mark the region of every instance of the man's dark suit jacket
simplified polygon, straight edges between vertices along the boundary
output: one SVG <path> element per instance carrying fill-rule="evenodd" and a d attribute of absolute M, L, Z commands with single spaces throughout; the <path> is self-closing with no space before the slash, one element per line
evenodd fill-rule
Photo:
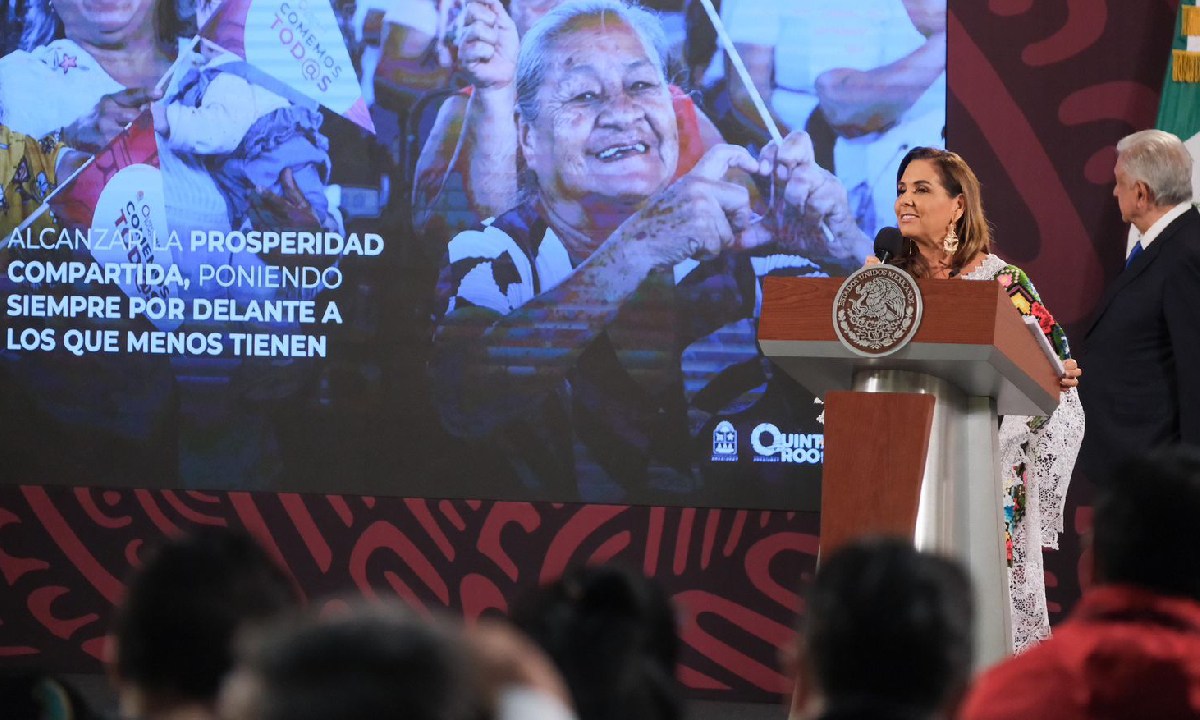
<path fill-rule="evenodd" d="M 1084 372 L 1078 391 L 1086 413 L 1086 432 L 1081 453 L 1082 467 L 1093 482 L 1104 486 L 1120 461 L 1164 444 L 1183 442 L 1200 445 L 1200 215 L 1194 207 L 1175 219 L 1118 277 L 1103 297 L 1085 339 L 1085 352 L 1079 363 Z"/>

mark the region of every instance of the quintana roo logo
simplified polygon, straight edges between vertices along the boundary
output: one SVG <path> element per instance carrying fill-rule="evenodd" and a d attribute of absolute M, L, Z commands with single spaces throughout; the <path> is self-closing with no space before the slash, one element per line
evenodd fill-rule
<path fill-rule="evenodd" d="M 836 334 L 844 346 L 857 355 L 876 357 L 888 355 L 901 349 L 913 338 L 920 324 L 923 308 L 921 295 L 914 279 L 904 271 L 891 265 L 870 265 L 851 274 L 839 288 L 833 303 L 833 321 Z"/>
<path fill-rule="evenodd" d="M 824 441 L 824 434 L 784 433 L 773 423 L 761 423 L 755 427 L 750 436 L 750 441 L 755 453 L 754 462 L 778 462 L 800 464 L 819 464 L 823 463 Z"/>

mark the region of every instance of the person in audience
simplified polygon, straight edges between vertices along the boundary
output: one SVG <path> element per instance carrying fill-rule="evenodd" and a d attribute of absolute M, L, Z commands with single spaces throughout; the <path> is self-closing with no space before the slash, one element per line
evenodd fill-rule
<path fill-rule="evenodd" d="M 139 720 L 203 720 L 216 717 L 216 702 L 221 682 L 233 666 L 237 636 L 260 627 L 297 607 L 300 599 L 290 580 L 257 543 L 245 533 L 217 527 L 207 527 L 167 543 L 151 555 L 129 583 L 125 599 L 116 612 L 109 648 L 110 673 L 116 686 L 121 717 Z"/>
<path fill-rule="evenodd" d="M 535 642 L 508 621 L 496 619 L 479 619 L 466 632 L 466 639 L 477 670 L 488 693 L 494 700 L 497 720 L 577 720 L 570 690 L 554 662 Z"/>
<path fill-rule="evenodd" d="M 983 673 L 965 700 L 961 720 L 1012 720 L 1035 717 L 1042 720 L 1129 719 L 1179 720 L 1200 717 L 1200 552 L 1200 450 L 1178 445 L 1121 465 L 1116 474 L 1123 482 L 1103 487 L 1095 505 L 1092 536 L 1094 586 L 1086 589 L 1081 600 L 1050 640 Z"/>
<path fill-rule="evenodd" d="M 300 227 L 323 228 L 336 232 L 341 226 L 329 213 L 325 190 L 331 167 L 328 138 L 321 132 L 322 117 L 318 111 L 298 105 L 240 75 L 241 57 L 202 37 L 176 71 L 180 75 L 173 92 L 151 105 L 155 129 L 161 141 L 180 154 L 191 157 L 208 169 L 226 204 L 229 226 L 235 230 L 270 228 L 254 210 L 255 199 L 267 192 L 281 198 L 285 192 L 282 177 L 287 172 L 312 210 L 312 221 Z M 219 0 L 201 0 L 197 8 L 198 18 L 203 21 L 220 5 Z"/>
<path fill-rule="evenodd" d="M 174 0 L 132 0 L 120 3 L 97 3 L 84 0 L 31 0 L 20 49 L 0 58 L 0 103 L 9 129 L 38 138 L 57 132 L 68 145 L 82 151 L 95 153 L 160 95 L 154 88 L 175 57 L 177 39 L 189 30 Z M 41 98 L 52 98 L 54 102 L 41 102 Z"/>
<path fill-rule="evenodd" d="M 547 652 L 564 676 L 580 720 L 680 720 L 683 716 L 682 691 L 675 674 L 679 648 L 674 610 L 663 590 L 649 579 L 617 566 L 571 568 L 558 580 L 517 601 L 511 613 L 512 622 Z"/>
<path fill-rule="evenodd" d="M 506 11 L 500 0 L 468 0 L 463 6 L 458 37 L 458 63 L 471 88 L 444 101 L 415 168 L 413 224 L 420 230 L 434 231 L 444 244 L 444 230 L 461 229 L 510 209 L 519 198 L 518 180 L 522 163 L 514 118 L 517 100 L 517 60 L 521 37 L 552 10 L 575 0 L 511 0 Z M 669 86 L 676 116 L 680 155 L 677 171 L 680 175 L 691 169 L 706 149 L 722 142 L 719 131 L 686 93 L 674 86 Z M 433 228 L 433 222 L 449 223 L 448 228 Z"/>
<path fill-rule="evenodd" d="M 620 501 L 632 488 L 674 497 L 697 486 L 699 471 L 695 453 L 704 424 L 727 407 L 749 408 L 763 396 L 768 380 L 754 337 L 759 278 L 769 274 L 812 275 L 859 265 L 870 243 L 853 222 L 841 184 L 812 161 L 812 146 L 802 131 L 767 147 L 757 160 L 742 147 L 714 146 L 684 177 L 677 176 L 683 153 L 657 20 L 647 12 L 613 0 L 566 3 L 545 17 L 524 39 L 516 79 L 522 154 L 529 166 L 526 199 L 499 217 L 450 241 L 438 288 L 439 309 L 430 368 L 434 399 L 450 433 L 499 446 L 527 488 L 556 487 L 586 501 Z M 756 214 L 748 189 L 737 181 L 752 175 L 776 177 L 775 204 Z M 707 396 L 702 389 L 725 370 L 739 364 L 744 371 Z M 703 360 L 692 363 L 689 347 L 708 342 Z"/>
<path fill-rule="evenodd" d="M 450 625 L 419 619 L 400 606 L 380 604 L 313 616 L 274 629 L 244 651 L 237 669 L 221 691 L 220 707 L 223 720 L 491 720 L 495 711 L 468 645 L 459 632 Z"/>
<path fill-rule="evenodd" d="M 972 668 L 973 608 L 971 582 L 965 570 L 954 560 L 916 551 L 909 543 L 896 539 L 868 539 L 843 547 L 821 564 L 807 597 L 796 659 L 797 680 L 793 708 L 794 720 L 932 720 L 951 717 L 967 686 Z"/>
<path fill-rule="evenodd" d="M 905 239 L 903 250 L 892 262 L 918 278 L 975 280 L 1000 283 L 1021 315 L 1033 317 L 1064 366 L 1060 406 L 1048 417 L 1004 416 L 1000 428 L 1000 467 L 1007 534 L 1012 631 L 1014 647 L 1019 650 L 1050 635 L 1045 593 L 1042 547 L 1057 548 L 1068 486 L 1084 432 L 1084 416 L 1076 388 L 1082 371 L 1073 359 L 1064 330 L 1053 318 L 1026 272 L 993 253 L 991 228 L 983 209 L 980 183 L 966 161 L 954 152 L 919 146 L 909 151 L 899 164 L 894 212 L 899 228 Z"/>
<path fill-rule="evenodd" d="M 314 109 L 299 106 L 246 77 L 243 58 L 205 37 L 180 48 L 181 56 L 172 67 L 171 77 L 161 83 L 172 90 L 150 105 L 158 142 L 208 170 L 225 202 L 230 228 L 241 231 L 250 227 L 276 229 L 254 207 L 265 196 L 279 198 L 285 195 L 284 175 L 303 192 L 304 202 L 311 210 L 309 223 L 285 226 L 305 230 L 326 229 L 339 232 L 340 222 L 329 214 L 325 190 L 331 167 L 328 138 L 321 132 L 322 116 Z M 195 0 L 195 23 L 206 30 L 225 0 Z"/>
<path fill-rule="evenodd" d="M 1081 463 L 1088 478 L 1097 484 L 1124 483 L 1122 478 L 1111 473 L 1123 460 L 1156 446 L 1182 442 L 1200 446 L 1200 383 L 1191 370 L 1200 360 L 1200 328 L 1195 309 L 1200 306 L 1200 217 L 1193 203 L 1193 159 L 1186 145 L 1176 136 L 1160 130 L 1146 130 L 1127 136 L 1118 143 L 1114 191 L 1122 218 L 1134 228 L 1125 268 L 1101 298 L 1086 336 L 1086 361 L 1093 378 L 1081 392 L 1090 430 L 1081 452 Z"/>

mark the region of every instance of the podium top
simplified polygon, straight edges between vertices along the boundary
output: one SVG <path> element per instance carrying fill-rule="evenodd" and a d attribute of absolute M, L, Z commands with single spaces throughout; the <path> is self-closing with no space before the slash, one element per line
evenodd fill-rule
<path fill-rule="evenodd" d="M 830 390 L 851 390 L 855 371 L 866 369 L 917 371 L 947 380 L 969 395 L 995 398 L 1000 414 L 1048 415 L 1058 406 L 1060 392 L 1058 376 L 999 283 L 952 280 L 917 280 L 924 302 L 923 320 L 911 342 L 894 354 L 877 358 L 862 357 L 843 347 L 834 330 L 832 305 L 842 278 L 766 278 L 763 282 L 763 301 L 758 334 L 761 351 L 808 390 L 821 397 Z"/>

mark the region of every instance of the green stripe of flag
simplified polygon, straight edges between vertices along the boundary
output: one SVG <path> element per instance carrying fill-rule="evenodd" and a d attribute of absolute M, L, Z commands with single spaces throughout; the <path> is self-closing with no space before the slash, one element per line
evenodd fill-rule
<path fill-rule="evenodd" d="M 1196 6 L 1196 0 L 1183 0 L 1179 8 L 1171 52 L 1168 57 L 1157 123 L 1158 128 L 1173 133 L 1185 141 L 1200 133 L 1200 82 L 1182 82 L 1174 79 L 1174 69 L 1177 51 L 1187 53 L 1187 36 L 1183 33 L 1185 9 Z M 1200 63 L 1200 52 L 1196 58 L 1187 58 Z"/>

